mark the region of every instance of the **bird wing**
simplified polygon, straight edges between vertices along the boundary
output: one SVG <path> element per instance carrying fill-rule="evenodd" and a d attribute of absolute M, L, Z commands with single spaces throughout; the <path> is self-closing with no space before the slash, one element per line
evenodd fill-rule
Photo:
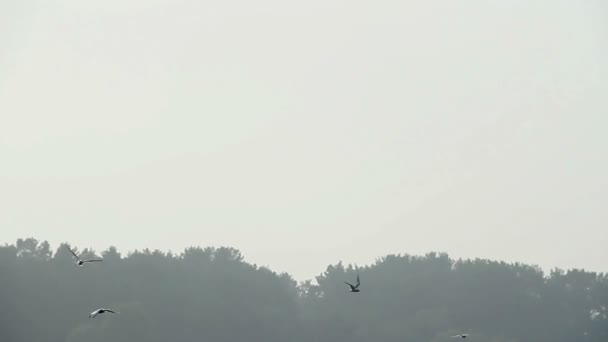
<path fill-rule="evenodd" d="M 71 249 L 66 245 L 66 247 L 76 259 L 79 259 L 79 256 Z"/>
<path fill-rule="evenodd" d="M 98 315 L 99 311 L 100 310 L 95 310 L 94 312 L 90 313 L 89 317 L 92 318 L 96 317 Z"/>
<path fill-rule="evenodd" d="M 357 277 L 357 282 L 356 287 L 358 288 L 360 285 L 360 279 L 358 274 Z"/>
<path fill-rule="evenodd" d="M 87 260 L 80 260 L 84 263 L 91 262 L 99 262 L 104 260 L 100 259 L 89 259 Z"/>
<path fill-rule="evenodd" d="M 113 314 L 117 314 L 119 313 L 112 310 L 106 309 L 105 310 L 106 312 L 115 313 Z"/>
<path fill-rule="evenodd" d="M 345 281 L 345 283 L 351 287 L 353 289 L 355 289 L 355 286 Z"/>

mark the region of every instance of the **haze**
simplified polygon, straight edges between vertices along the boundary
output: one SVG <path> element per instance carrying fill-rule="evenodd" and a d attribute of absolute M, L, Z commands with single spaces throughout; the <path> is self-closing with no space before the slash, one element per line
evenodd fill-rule
<path fill-rule="evenodd" d="M 449 252 L 452 257 L 477 257 L 526 262 L 543 266 L 608 271 L 608 167 L 607 106 L 608 6 L 604 1 L 410 1 L 283 1 L 105 0 L 0 1 L 0 242 L 13 243 L 17 238 L 33 236 L 57 246 L 64 241 L 101 250 L 115 244 L 122 252 L 144 248 L 179 251 L 190 245 L 232 246 L 242 251 L 248 261 L 293 274 L 298 280 L 309 279 L 334 262 L 366 264 L 387 253 Z"/>

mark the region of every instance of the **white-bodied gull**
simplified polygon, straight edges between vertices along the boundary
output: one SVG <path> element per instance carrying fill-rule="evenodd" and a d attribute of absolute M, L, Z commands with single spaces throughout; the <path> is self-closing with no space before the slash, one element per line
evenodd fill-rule
<path fill-rule="evenodd" d="M 100 314 L 106 313 L 107 312 L 115 314 L 117 314 L 119 313 L 112 310 L 103 308 L 100 308 L 90 313 L 89 318 L 93 318 Z"/>
<path fill-rule="evenodd" d="M 463 338 L 463 339 L 468 337 L 470 335 L 468 334 L 457 334 L 459 335 L 450 336 L 453 338 Z"/>
<path fill-rule="evenodd" d="M 67 246 L 66 247 L 76 259 L 78 261 L 74 262 L 79 266 L 83 266 L 85 264 L 83 263 L 96 262 L 104 261 L 101 259 L 87 259 L 83 260 L 72 250 Z"/>

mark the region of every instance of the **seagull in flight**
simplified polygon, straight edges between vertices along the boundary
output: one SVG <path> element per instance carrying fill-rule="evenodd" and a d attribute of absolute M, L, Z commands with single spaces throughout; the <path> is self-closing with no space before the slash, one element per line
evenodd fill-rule
<path fill-rule="evenodd" d="M 104 261 L 101 259 L 91 259 L 83 260 L 72 250 L 67 246 L 66 247 L 76 259 L 78 261 L 74 262 L 79 266 L 83 266 L 85 264 L 83 263 L 96 262 Z"/>
<path fill-rule="evenodd" d="M 119 313 L 112 310 L 103 308 L 100 308 L 90 313 L 89 318 L 95 318 L 97 315 L 102 314 L 107 312 L 115 314 L 117 314 Z"/>
<path fill-rule="evenodd" d="M 457 334 L 459 335 L 450 336 L 453 338 L 461 338 L 463 339 L 468 337 L 470 335 L 468 334 Z"/>
<path fill-rule="evenodd" d="M 357 281 L 356 285 L 351 284 L 345 281 L 346 284 L 350 286 L 350 292 L 360 292 L 360 290 L 358 289 L 360 285 L 360 282 L 359 275 L 357 275 Z"/>

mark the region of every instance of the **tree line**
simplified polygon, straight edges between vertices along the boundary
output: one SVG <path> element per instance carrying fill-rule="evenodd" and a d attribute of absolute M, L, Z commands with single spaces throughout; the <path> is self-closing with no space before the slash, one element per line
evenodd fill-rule
<path fill-rule="evenodd" d="M 122 256 L 114 246 L 100 253 L 63 244 L 52 250 L 48 242 L 27 238 L 0 247 L 0 341 L 15 342 L 142 341 L 277 342 L 367 342 L 451 341 L 450 335 L 470 333 L 469 341 L 516 342 L 532 341 L 539 342 L 608 342 L 608 275 L 580 270 L 552 270 L 546 274 L 540 268 L 526 264 L 501 262 L 482 259 L 456 260 L 443 253 L 430 253 L 423 256 L 387 255 L 366 266 L 332 264 L 313 281 L 298 283 L 287 273 L 278 274 L 267 268 L 248 263 L 237 249 L 226 247 L 191 247 L 178 254 L 145 249 Z M 85 258 L 100 254 L 104 262 L 77 267 L 67 245 Z M 114 309 L 121 314 L 90 319 L 87 314 L 101 306 Z M 351 293 L 343 281 L 353 281 L 358 274 L 361 278 L 361 293 Z"/>

